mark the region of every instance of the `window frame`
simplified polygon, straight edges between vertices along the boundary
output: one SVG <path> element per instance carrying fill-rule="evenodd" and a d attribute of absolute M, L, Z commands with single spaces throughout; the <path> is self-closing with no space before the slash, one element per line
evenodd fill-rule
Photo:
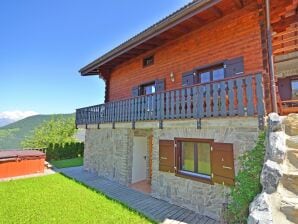
<path fill-rule="evenodd" d="M 291 95 L 291 100 L 296 100 L 293 95 L 293 87 L 292 83 L 294 82 L 298 82 L 298 77 L 293 77 L 295 78 L 291 78 L 290 81 Z"/>
<path fill-rule="evenodd" d="M 144 96 L 154 94 L 156 93 L 156 85 L 155 80 L 153 81 L 141 84 L 140 87 L 140 96 Z M 153 85 L 154 87 L 155 88 L 153 93 L 147 94 L 145 92 L 145 88 L 150 86 L 152 87 Z"/>
<path fill-rule="evenodd" d="M 143 57 L 142 62 L 143 68 L 150 67 L 148 66 L 154 65 L 154 60 L 155 62 L 154 57 L 154 55 L 152 55 L 154 54 Z M 145 63 L 147 61 L 145 60 L 150 60 L 151 58 L 151 62 L 149 64 Z"/>
<path fill-rule="evenodd" d="M 208 72 L 210 73 L 209 76 L 209 81 L 203 83 L 208 83 L 210 82 L 224 80 L 226 78 L 225 69 L 225 65 L 222 61 L 222 63 L 220 63 L 208 66 L 209 67 L 199 68 L 195 69 L 195 72 L 197 76 L 197 84 L 201 84 L 202 83 L 201 78 L 201 74 Z M 218 70 L 216 69 L 223 69 L 223 79 L 220 79 L 214 80 L 214 70 Z"/>
<path fill-rule="evenodd" d="M 212 176 L 212 144 L 214 141 L 213 139 L 209 139 L 191 138 L 174 138 L 175 146 L 175 153 L 174 158 L 175 156 L 175 174 L 176 176 L 184 178 L 202 182 L 207 183 L 213 185 Z M 181 154 L 182 150 L 182 142 L 189 142 L 204 143 L 208 143 L 210 146 L 210 168 L 211 172 L 210 175 L 207 175 L 196 173 L 185 171 L 182 170 Z"/>

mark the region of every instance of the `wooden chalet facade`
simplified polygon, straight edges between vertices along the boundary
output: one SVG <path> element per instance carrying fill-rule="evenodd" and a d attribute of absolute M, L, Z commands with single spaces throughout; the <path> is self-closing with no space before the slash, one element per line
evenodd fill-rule
<path fill-rule="evenodd" d="M 83 76 L 97 75 L 106 82 L 105 104 L 76 109 L 76 123 L 78 127 L 87 129 L 86 136 L 85 168 L 124 184 L 129 185 L 145 179 L 152 184 L 152 195 L 195 210 L 219 220 L 225 199 L 222 194 L 227 189 L 226 185 L 232 185 L 238 169 L 237 157 L 242 153 L 252 148 L 260 130 L 264 127 L 264 120 L 267 114 L 276 110 L 280 113 L 298 112 L 298 33 L 297 0 L 195 0 L 89 64 L 79 71 Z M 140 167 L 144 164 L 143 175 Z M 142 153 L 134 152 L 141 149 Z"/>

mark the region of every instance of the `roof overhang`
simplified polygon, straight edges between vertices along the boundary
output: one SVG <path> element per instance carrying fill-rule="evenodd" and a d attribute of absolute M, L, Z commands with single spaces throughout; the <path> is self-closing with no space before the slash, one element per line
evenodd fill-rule
<path fill-rule="evenodd" d="M 124 61 L 143 53 L 156 47 L 159 44 L 153 44 L 156 37 L 161 36 L 171 29 L 175 29 L 177 27 L 183 22 L 195 16 L 199 13 L 212 7 L 216 4 L 222 0 L 198 0 L 192 2 L 158 22 L 142 32 L 133 37 L 107 53 L 93 61 L 79 70 L 80 74 L 84 76 L 92 75 L 96 75 L 104 73 L 112 68 L 116 65 Z M 133 54 L 128 54 L 124 56 L 124 54 L 132 50 L 144 46 L 138 51 Z M 178 32 L 183 33 L 184 30 L 187 34 L 187 29 L 182 30 L 181 26 L 178 30 Z M 214 8 L 214 13 L 218 14 L 222 13 L 216 8 Z M 199 17 L 197 21 L 199 24 Z"/>

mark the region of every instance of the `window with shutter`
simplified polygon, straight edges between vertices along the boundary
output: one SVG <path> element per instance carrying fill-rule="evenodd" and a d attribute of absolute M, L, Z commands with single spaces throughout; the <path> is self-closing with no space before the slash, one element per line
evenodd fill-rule
<path fill-rule="evenodd" d="M 182 76 L 182 86 L 190 86 L 195 84 L 195 74 L 194 76 L 193 72 L 191 73 L 187 73 Z"/>
<path fill-rule="evenodd" d="M 165 80 L 163 79 L 157 79 L 159 80 L 155 80 L 155 91 L 157 92 L 161 92 L 165 90 Z"/>
<path fill-rule="evenodd" d="M 174 160 L 174 141 L 172 140 L 160 140 L 159 143 L 159 171 L 168 172 L 169 172 L 173 173 L 175 169 L 174 168 L 175 165 Z"/>
<path fill-rule="evenodd" d="M 221 143 L 215 143 L 213 139 L 208 139 L 174 138 L 177 145 L 175 153 L 175 166 L 177 167 L 176 171 L 176 175 L 180 177 L 186 178 L 199 181 L 210 184 L 217 183 L 227 185 L 234 185 L 234 167 L 233 148 L 233 144 Z"/>
<path fill-rule="evenodd" d="M 243 57 L 237 57 L 239 58 L 230 59 L 232 60 L 227 60 L 225 63 L 225 75 L 228 79 L 228 77 L 238 76 L 244 73 L 244 66 Z"/>
<path fill-rule="evenodd" d="M 217 143 L 213 142 L 212 145 L 211 161 L 212 167 L 212 182 L 227 185 L 234 185 L 235 174 L 234 167 L 233 145 L 234 144 L 222 143 Z"/>

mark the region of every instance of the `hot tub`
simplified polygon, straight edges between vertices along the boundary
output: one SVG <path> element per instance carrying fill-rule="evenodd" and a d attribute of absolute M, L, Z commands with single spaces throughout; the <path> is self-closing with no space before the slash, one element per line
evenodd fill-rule
<path fill-rule="evenodd" d="M 11 151 L 0 151 L 0 178 L 6 178 L 24 175 L 40 173 L 43 173 L 44 171 L 45 154 L 42 152 L 35 150 L 13 150 Z"/>

